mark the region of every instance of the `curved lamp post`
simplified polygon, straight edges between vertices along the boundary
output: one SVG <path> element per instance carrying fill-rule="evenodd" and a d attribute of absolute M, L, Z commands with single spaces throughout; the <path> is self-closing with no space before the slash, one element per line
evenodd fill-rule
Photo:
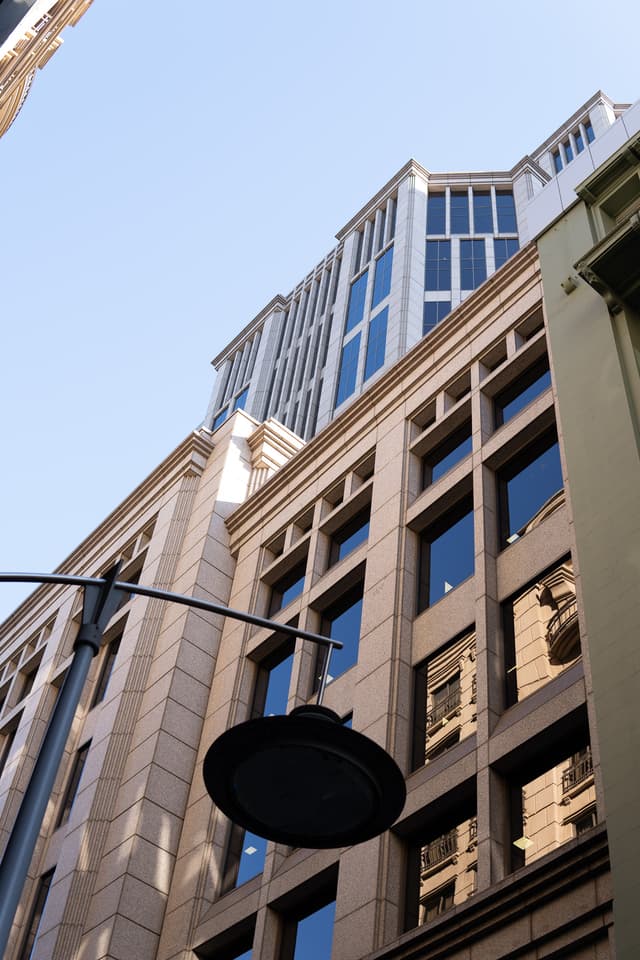
<path fill-rule="evenodd" d="M 42 822 L 93 657 L 98 653 L 108 621 L 131 593 L 171 601 L 263 627 L 326 647 L 326 651 L 316 704 L 298 707 L 287 716 L 264 717 L 231 727 L 215 741 L 206 754 L 203 769 L 205 785 L 213 800 L 231 820 L 264 838 L 300 847 L 335 848 L 362 842 L 385 831 L 401 813 L 406 797 L 405 780 L 393 759 L 372 740 L 343 725 L 336 713 L 321 705 L 327 683 L 331 650 L 343 647 L 339 641 L 201 599 L 118 580 L 119 563 L 101 579 L 60 574 L 0 573 L 0 582 L 33 582 L 83 586 L 84 592 L 81 626 L 74 646 L 74 656 L 66 674 L 52 714 L 0 866 L 0 957 L 4 952 Z"/>

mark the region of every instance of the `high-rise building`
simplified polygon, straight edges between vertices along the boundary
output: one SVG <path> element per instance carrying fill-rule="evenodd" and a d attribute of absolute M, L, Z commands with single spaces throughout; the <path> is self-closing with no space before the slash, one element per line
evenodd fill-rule
<path fill-rule="evenodd" d="M 638 216 L 640 209 L 640 103 L 620 114 L 600 93 L 525 163 L 541 180 L 526 204 L 512 185 L 518 231 L 500 229 L 498 195 L 508 189 L 503 174 L 465 178 L 470 237 L 452 230 L 455 188 L 436 191 L 412 163 L 351 222 L 324 281 L 270 307 L 231 344 L 217 397 L 246 395 L 215 429 L 197 429 L 62 563 L 60 572 L 97 576 L 122 559 L 121 579 L 205 598 L 343 641 L 331 660 L 325 704 L 392 754 L 406 779 L 407 805 L 392 828 L 371 841 L 341 850 L 291 849 L 234 826 L 212 803 L 202 782 L 202 759 L 215 737 L 246 719 L 285 712 L 314 698 L 320 664 L 317 647 L 272 630 L 131 594 L 113 617 L 89 679 L 45 818 L 9 946 L 8 959 L 219 960 L 543 960 L 634 960 L 640 948 L 634 914 L 638 883 L 637 788 L 632 761 L 639 737 L 634 707 L 638 676 L 637 529 L 639 509 Z M 0 840 L 5 843 L 73 649 L 83 599 L 77 586 L 39 587 L 0 628 Z M 305 344 L 327 325 L 334 304 L 323 379 L 315 370 L 305 385 L 331 396 L 342 382 L 345 348 L 360 335 L 353 392 L 319 416 L 307 442 L 274 416 L 258 417 L 259 383 L 279 382 L 281 360 Z M 481 241 L 487 265 L 495 242 L 513 238 L 520 248 L 465 287 L 462 241 Z M 450 243 L 451 278 L 442 290 L 429 290 L 428 243 Z M 442 292 L 451 296 L 451 309 L 422 333 L 422 316 Z M 361 317 L 348 331 L 353 291 L 367 269 Z M 427 225 L 432 194 L 443 231 L 432 240 Z M 387 337 L 373 337 L 374 319 L 387 309 Z M 297 296 L 300 325 L 283 323 Z M 364 377 L 371 354 L 383 358 L 374 375 Z M 301 366 L 290 362 L 292 403 Z"/>
<path fill-rule="evenodd" d="M 535 235 L 538 222 L 529 223 L 529 205 L 546 186 L 545 195 L 574 187 L 597 152 L 597 144 L 628 106 L 616 104 L 599 91 L 536 149 L 507 170 L 466 173 L 432 173 L 412 159 L 336 234 L 338 245 L 286 296 L 276 295 L 212 362 L 219 373 L 205 422 L 213 430 L 239 407 L 261 421 L 274 417 L 306 440 L 314 435 L 456 307 Z"/>

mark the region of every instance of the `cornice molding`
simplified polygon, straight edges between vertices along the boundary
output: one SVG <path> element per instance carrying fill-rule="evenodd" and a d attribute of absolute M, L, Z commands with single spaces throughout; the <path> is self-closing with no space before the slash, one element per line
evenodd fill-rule
<path fill-rule="evenodd" d="M 279 310 L 285 310 L 288 301 L 280 294 L 276 294 L 272 299 L 240 332 L 224 349 L 224 350 L 212 359 L 211 364 L 217 369 L 228 357 L 234 353 L 243 342 L 251 336 L 263 325 L 265 320 L 273 313 Z"/>

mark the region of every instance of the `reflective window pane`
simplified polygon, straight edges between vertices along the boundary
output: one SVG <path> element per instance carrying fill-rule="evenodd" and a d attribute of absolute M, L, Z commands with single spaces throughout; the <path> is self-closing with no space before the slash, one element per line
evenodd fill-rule
<path fill-rule="evenodd" d="M 474 228 L 474 233 L 493 233 L 493 217 L 490 191 L 479 191 L 474 189 L 473 194 Z"/>
<path fill-rule="evenodd" d="M 466 290 L 474 290 L 485 280 L 487 275 L 486 267 L 485 240 L 460 240 L 460 247 L 461 289 Z"/>
<path fill-rule="evenodd" d="M 580 153 L 584 150 L 584 142 L 581 131 L 577 130 L 574 134 L 574 138 L 577 152 Z"/>
<path fill-rule="evenodd" d="M 244 409 L 248 396 L 249 388 L 247 387 L 237 396 L 233 404 L 233 410 Z"/>
<path fill-rule="evenodd" d="M 446 195 L 443 193 L 429 193 L 427 204 L 427 234 L 432 235 L 446 234 Z"/>
<path fill-rule="evenodd" d="M 355 326 L 362 321 L 364 314 L 364 310 L 368 277 L 368 269 L 353 283 L 350 290 L 349 303 L 346 322 L 345 333 L 349 332 Z"/>
<path fill-rule="evenodd" d="M 544 439 L 519 456 L 515 463 L 508 466 L 498 474 L 501 495 L 500 512 L 502 545 L 512 542 L 515 536 L 522 535 L 526 526 L 547 502 L 553 496 L 563 488 L 562 474 L 558 443 L 554 436 L 548 440 Z"/>
<path fill-rule="evenodd" d="M 512 867 L 516 868 L 533 862 L 578 836 L 596 823 L 596 799 L 591 751 L 588 744 L 536 778 L 524 784 L 521 799 L 521 826 L 514 829 L 519 835 L 512 838 Z"/>
<path fill-rule="evenodd" d="M 264 868 L 267 841 L 247 830 L 244 833 L 236 883 L 238 887 L 253 877 L 261 873 Z"/>
<path fill-rule="evenodd" d="M 359 333 L 343 347 L 335 406 L 337 407 L 355 391 L 360 344 L 360 333 Z"/>
<path fill-rule="evenodd" d="M 574 156 L 573 150 L 569 139 L 563 143 L 563 145 L 567 162 L 568 163 L 572 161 Z"/>
<path fill-rule="evenodd" d="M 470 232 L 469 215 L 469 202 L 467 190 L 463 192 L 451 192 L 450 199 L 450 230 L 451 234 L 467 234 Z"/>
<path fill-rule="evenodd" d="M 595 140 L 595 135 L 593 127 L 590 121 L 587 121 L 584 126 L 585 126 L 585 130 L 588 142 L 591 143 Z"/>
<path fill-rule="evenodd" d="M 298 921 L 296 928 L 295 947 L 292 960 L 330 960 L 332 947 L 335 910 L 335 900 L 306 917 Z"/>
<path fill-rule="evenodd" d="M 496 426 L 500 426 L 512 418 L 551 386 L 551 380 L 548 359 L 545 357 L 526 371 L 511 385 L 495 397 Z"/>
<path fill-rule="evenodd" d="M 449 512 L 422 535 L 419 577 L 419 588 L 418 607 L 422 610 L 438 601 L 447 593 L 474 573 L 474 546 L 473 511 L 471 501 L 464 501 L 461 505 Z"/>
<path fill-rule="evenodd" d="M 218 413 L 214 419 L 212 426 L 212 430 L 216 430 L 226 419 L 228 411 L 226 407 Z"/>
<path fill-rule="evenodd" d="M 465 903 L 476 890 L 477 852 L 477 821 L 474 815 L 437 835 L 433 836 L 419 848 L 419 880 L 417 921 L 418 925 L 431 922 L 455 905 Z"/>
<path fill-rule="evenodd" d="M 507 705 L 511 705 L 531 695 L 574 663 L 581 653 L 575 581 L 572 562 L 569 558 L 532 582 L 503 604 L 504 663 Z"/>
<path fill-rule="evenodd" d="M 423 489 L 440 478 L 459 462 L 471 453 L 472 448 L 471 425 L 470 421 L 457 430 L 456 430 L 445 440 L 423 458 Z"/>
<path fill-rule="evenodd" d="M 331 544 L 330 557 L 330 565 L 337 563 L 368 539 L 369 530 L 370 506 L 360 512 L 334 534 Z"/>
<path fill-rule="evenodd" d="M 429 332 L 445 317 L 451 312 L 451 301 L 425 301 L 423 309 L 423 336 Z"/>
<path fill-rule="evenodd" d="M 495 269 L 499 269 L 510 257 L 518 251 L 519 247 L 519 242 L 517 238 L 494 238 L 494 247 Z"/>
<path fill-rule="evenodd" d="M 561 158 L 559 150 L 555 150 L 552 155 L 554 164 L 555 172 L 558 173 L 562 170 L 563 166 L 562 158 Z"/>
<path fill-rule="evenodd" d="M 357 662 L 362 611 L 362 585 L 359 585 L 326 611 L 323 616 L 321 634 L 340 641 L 344 644 L 341 650 L 332 650 L 329 671 L 329 682 L 338 677 Z M 316 676 L 316 683 L 318 682 L 326 654 L 325 649 L 319 649 L 318 654 Z"/>
<path fill-rule="evenodd" d="M 496 201 L 499 233 L 517 233 L 517 223 L 515 206 L 512 192 L 500 191 L 496 191 Z"/>
<path fill-rule="evenodd" d="M 293 601 L 302 591 L 304 586 L 306 567 L 306 559 L 297 564 L 273 584 L 271 591 L 271 599 L 269 609 L 269 616 L 273 615 Z"/>
<path fill-rule="evenodd" d="M 389 295 L 390 289 L 393 258 L 393 247 L 391 247 L 375 262 L 374 287 L 372 297 L 371 309 L 375 308 L 383 299 Z"/>
<path fill-rule="evenodd" d="M 425 290 L 451 290 L 451 240 L 446 240 L 426 241 L 425 272 Z"/>
<path fill-rule="evenodd" d="M 388 308 L 386 307 L 370 321 L 369 328 L 365 363 L 364 380 L 366 380 L 375 372 L 383 366 L 385 358 L 387 329 Z"/>

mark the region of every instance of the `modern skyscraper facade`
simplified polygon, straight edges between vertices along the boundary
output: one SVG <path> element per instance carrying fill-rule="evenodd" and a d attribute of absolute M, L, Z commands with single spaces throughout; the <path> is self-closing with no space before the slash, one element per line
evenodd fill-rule
<path fill-rule="evenodd" d="M 278 294 L 212 362 L 219 372 L 205 424 L 215 430 L 234 409 L 242 408 L 260 421 L 274 417 L 304 439 L 310 438 L 404 354 L 533 236 L 528 214 L 530 204 L 546 185 L 570 181 L 574 170 L 583 168 L 584 158 L 592 158 L 592 148 L 628 106 L 616 104 L 599 91 L 541 145 L 507 171 L 434 174 L 412 159 L 336 234 L 338 245 L 285 297 Z"/>
<path fill-rule="evenodd" d="M 485 259 L 501 236 L 498 197 L 507 181 L 467 183 L 468 224 L 496 227 L 479 238 L 452 232 L 453 188 L 435 203 L 443 236 L 426 235 L 431 180 L 421 202 L 424 222 L 407 226 L 413 161 L 346 231 L 333 311 L 346 324 L 352 300 L 364 304 L 359 322 L 328 345 L 324 376 L 340 389 L 344 349 L 360 332 L 355 387 L 307 442 L 273 416 L 261 421 L 240 403 L 214 430 L 197 429 L 61 564 L 60 571 L 96 577 L 121 559 L 121 579 L 204 598 L 341 640 L 344 648 L 332 657 L 325 704 L 392 754 L 405 776 L 408 802 L 393 828 L 371 841 L 341 850 L 294 849 L 265 841 L 233 824 L 213 806 L 202 781 L 202 760 L 213 739 L 235 724 L 313 701 L 319 666 L 317 647 L 282 634 L 132 594 L 114 616 L 92 669 L 41 831 L 7 959 L 258 960 L 635 960 L 638 945 L 632 917 L 637 880 L 636 796 L 626 746 L 637 741 L 637 721 L 625 706 L 638 673 L 636 555 L 638 505 L 637 218 L 640 207 L 640 103 L 598 132 L 596 105 L 613 110 L 599 93 L 588 110 L 596 137 L 589 147 L 584 109 L 545 145 L 549 179 L 521 208 L 513 185 L 519 248 L 472 290 L 453 284 L 463 274 L 462 239 L 483 240 Z M 39 587 L 0 628 L 0 840 L 4 845 L 72 653 L 82 601 L 78 587 Z M 278 373 L 280 325 L 269 328 L 272 306 L 230 345 L 229 397 Z M 365 379 L 373 321 L 388 307 L 387 347 L 396 297 L 417 322 L 415 341 Z M 451 286 L 425 292 L 427 243 L 451 242 Z M 317 290 L 313 326 L 291 334 L 289 353 L 329 322 L 335 253 Z M 422 335 L 423 305 L 451 293 L 451 310 Z M 395 289 L 397 263 L 410 265 L 422 250 L 418 282 Z M 591 469 L 601 446 L 607 462 L 602 474 Z M 556 149 L 566 168 L 550 175 Z"/>

